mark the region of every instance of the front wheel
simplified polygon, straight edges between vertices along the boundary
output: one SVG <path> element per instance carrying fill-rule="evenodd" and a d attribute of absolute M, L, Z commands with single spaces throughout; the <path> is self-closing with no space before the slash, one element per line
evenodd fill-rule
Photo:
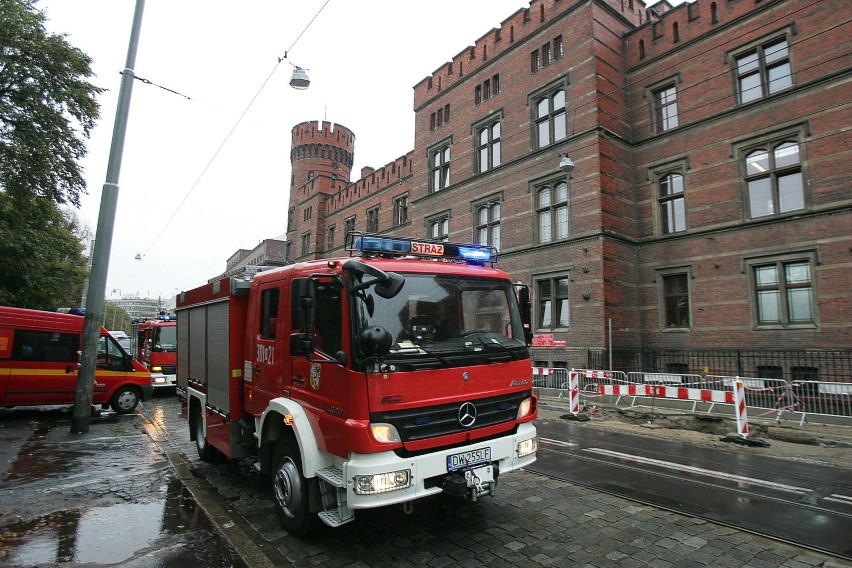
<path fill-rule="evenodd" d="M 194 429 L 197 452 L 202 461 L 211 462 L 215 459 L 217 451 L 207 440 L 204 421 L 200 410 L 196 410 L 193 414 L 193 429 Z"/>
<path fill-rule="evenodd" d="M 111 399 L 110 405 L 114 411 L 120 414 L 127 414 L 133 412 L 137 406 L 140 400 L 140 393 L 136 388 L 129 386 L 125 386 L 118 389 Z"/>
<path fill-rule="evenodd" d="M 273 457 L 272 487 L 277 511 L 283 527 L 291 534 L 298 537 L 304 537 L 311 533 L 316 527 L 318 523 L 318 515 L 310 513 L 310 489 L 309 484 L 316 482 L 305 478 L 302 472 L 301 457 L 293 442 L 281 439 L 276 445 Z"/>

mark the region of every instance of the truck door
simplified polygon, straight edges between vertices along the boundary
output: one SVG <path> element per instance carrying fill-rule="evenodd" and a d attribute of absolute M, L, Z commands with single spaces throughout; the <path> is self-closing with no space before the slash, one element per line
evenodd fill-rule
<path fill-rule="evenodd" d="M 284 372 L 284 357 L 286 353 L 282 345 L 284 339 L 282 309 L 284 304 L 281 300 L 283 296 L 281 281 L 263 283 L 259 286 L 256 305 L 249 307 L 255 311 L 255 317 L 249 319 L 248 325 L 252 326 L 247 331 L 253 336 L 253 348 L 246 355 L 252 362 L 250 388 L 260 391 L 258 399 L 251 401 L 257 410 L 263 410 L 268 400 L 283 395 L 288 385 Z"/>
<path fill-rule="evenodd" d="M 73 403 L 75 398 L 81 333 L 26 330 L 17 329 L 15 333 L 12 348 L 12 359 L 5 404 L 12 405 L 52 405 Z"/>
<path fill-rule="evenodd" d="M 343 422 L 350 416 L 349 387 L 346 367 L 335 360 L 339 351 L 348 351 L 345 331 L 347 320 L 343 306 L 342 286 L 336 279 L 318 279 L 316 287 L 315 320 L 312 332 L 315 350 L 308 358 L 303 355 L 293 355 L 291 396 L 320 416 L 327 418 L 317 422 L 322 431 L 327 450 L 345 456 L 343 445 Z M 302 330 L 291 330 L 296 333 Z"/>

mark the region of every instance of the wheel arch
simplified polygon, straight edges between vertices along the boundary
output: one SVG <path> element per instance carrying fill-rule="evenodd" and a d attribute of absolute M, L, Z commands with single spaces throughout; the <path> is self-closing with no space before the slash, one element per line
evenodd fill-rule
<path fill-rule="evenodd" d="M 269 405 L 260 418 L 260 443 L 259 454 L 262 473 L 270 474 L 272 468 L 271 461 L 275 446 L 279 440 L 289 437 L 297 445 L 301 458 L 303 475 L 307 478 L 314 478 L 318 470 L 332 464 L 331 458 L 319 448 L 308 414 L 300 404 L 290 399 L 284 398 L 277 398 L 270 401 Z"/>

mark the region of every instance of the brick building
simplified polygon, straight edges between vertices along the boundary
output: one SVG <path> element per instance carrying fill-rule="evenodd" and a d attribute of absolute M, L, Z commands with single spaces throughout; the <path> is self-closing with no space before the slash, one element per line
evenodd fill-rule
<path fill-rule="evenodd" d="M 568 347 L 534 349 L 538 364 L 592 366 L 591 355 L 609 347 L 629 351 L 831 350 L 849 359 L 852 306 L 852 194 L 849 190 L 852 4 L 845 0 L 702 0 L 673 7 L 665 0 L 649 8 L 638 0 L 533 0 L 414 86 L 415 148 L 380 168 L 363 168 L 357 181 L 350 181 L 355 135 L 344 126 L 306 121 L 292 129 L 290 206 L 287 225 L 288 259 L 297 260 L 341 255 L 347 230 L 493 244 L 500 252 L 499 267 L 532 288 L 536 309 L 533 316 L 535 331 L 567 342 Z M 820 377 L 820 365 L 773 361 L 738 367 L 737 372 L 796 379 Z M 724 373 L 713 364 L 671 361 L 661 366 L 685 372 L 699 366 Z M 569 155 L 575 168 L 559 167 Z"/>

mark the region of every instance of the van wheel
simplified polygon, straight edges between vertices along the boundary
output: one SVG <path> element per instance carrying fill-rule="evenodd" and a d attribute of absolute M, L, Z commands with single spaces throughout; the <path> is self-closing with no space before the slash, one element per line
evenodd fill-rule
<path fill-rule="evenodd" d="M 316 514 L 310 512 L 310 484 L 317 481 L 306 479 L 302 472 L 301 457 L 293 442 L 288 440 L 279 440 L 274 450 L 273 455 L 272 487 L 277 511 L 283 527 L 291 534 L 298 537 L 303 537 L 308 535 L 316 529 L 319 520 Z"/>
<path fill-rule="evenodd" d="M 198 456 L 204 461 L 211 462 L 216 458 L 217 450 L 207 441 L 204 422 L 200 410 L 196 410 L 193 414 L 193 427 L 195 434 L 195 439 Z"/>
<path fill-rule="evenodd" d="M 129 386 L 125 386 L 118 389 L 111 399 L 110 405 L 113 410 L 120 414 L 127 414 L 133 412 L 137 406 L 141 397 L 139 392 L 136 388 Z"/>

